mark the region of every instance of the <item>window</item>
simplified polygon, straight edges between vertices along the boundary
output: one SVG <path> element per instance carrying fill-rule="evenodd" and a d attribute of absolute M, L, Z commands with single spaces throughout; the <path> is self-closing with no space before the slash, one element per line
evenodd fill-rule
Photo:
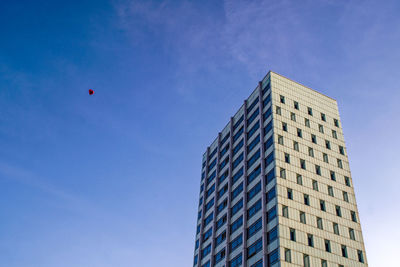
<path fill-rule="evenodd" d="M 232 165 L 232 168 L 235 168 L 242 162 L 243 158 L 243 151 L 234 161 Z"/>
<path fill-rule="evenodd" d="M 299 151 L 299 146 L 298 142 L 294 141 L 293 142 L 293 148 L 295 151 Z"/>
<path fill-rule="evenodd" d="M 339 146 L 339 153 L 343 155 L 345 155 L 344 148 L 343 146 Z"/>
<path fill-rule="evenodd" d="M 308 113 L 308 115 L 311 115 L 312 117 L 313 113 L 312 108 L 308 107 L 307 109 Z"/>
<path fill-rule="evenodd" d="M 270 147 L 272 146 L 273 142 L 273 136 L 270 136 L 272 137 L 268 138 L 264 145 L 265 149 L 266 152 L 269 148 Z"/>
<path fill-rule="evenodd" d="M 222 145 L 227 141 L 230 136 L 230 132 L 226 134 L 222 139 L 220 143 L 220 146 L 224 146 Z"/>
<path fill-rule="evenodd" d="M 238 267 L 242 265 L 242 255 L 240 252 L 240 254 L 230 261 L 230 263 L 229 267 Z"/>
<path fill-rule="evenodd" d="M 356 212 L 352 211 L 351 212 L 351 217 L 353 222 L 357 222 Z"/>
<path fill-rule="evenodd" d="M 281 95 L 280 96 L 280 102 L 284 104 L 285 104 L 285 97 Z"/>
<path fill-rule="evenodd" d="M 285 248 L 285 261 L 291 263 L 291 253 L 290 249 Z"/>
<path fill-rule="evenodd" d="M 212 234 L 212 226 L 210 229 L 206 231 L 203 235 L 203 242 L 204 242 L 210 238 Z"/>
<path fill-rule="evenodd" d="M 284 153 L 284 158 L 286 163 L 290 163 L 290 155 L 288 153 Z"/>
<path fill-rule="evenodd" d="M 229 173 L 227 169 L 223 174 L 223 175 L 220 176 L 218 180 L 218 184 L 222 184 L 223 181 L 228 177 L 228 173 Z"/>
<path fill-rule="evenodd" d="M 236 183 L 241 177 L 243 174 L 243 167 L 241 167 L 232 177 L 232 185 Z"/>
<path fill-rule="evenodd" d="M 297 129 L 297 136 L 301 138 L 302 138 L 302 130 L 298 128 Z"/>
<path fill-rule="evenodd" d="M 231 209 L 231 217 L 237 213 L 243 206 L 243 199 L 240 199 Z"/>
<path fill-rule="evenodd" d="M 231 199 L 234 200 L 243 190 L 243 182 L 241 182 L 231 193 Z"/>
<path fill-rule="evenodd" d="M 251 114 L 247 121 L 247 125 L 250 125 L 257 117 L 259 113 L 259 108 L 258 108 L 252 113 L 254 114 Z"/>
<path fill-rule="evenodd" d="M 324 200 L 320 200 L 320 208 L 322 211 L 326 211 L 325 202 Z"/>
<path fill-rule="evenodd" d="M 331 180 L 336 181 L 336 176 L 334 171 L 330 171 L 330 176 Z"/>
<path fill-rule="evenodd" d="M 294 108 L 297 110 L 299 110 L 299 103 L 295 101 L 294 102 Z"/>
<path fill-rule="evenodd" d="M 304 212 L 300 211 L 300 222 L 304 224 L 306 224 L 306 216 Z"/>
<path fill-rule="evenodd" d="M 267 173 L 265 177 L 266 183 L 267 184 L 272 181 L 275 177 L 275 169 L 272 169 L 271 171 Z"/>
<path fill-rule="evenodd" d="M 233 156 L 242 148 L 244 143 L 244 139 L 242 138 L 240 142 L 234 147 L 233 152 Z"/>
<path fill-rule="evenodd" d="M 337 159 L 337 163 L 338 167 L 342 169 L 343 167 L 342 160 L 341 159 Z"/>
<path fill-rule="evenodd" d="M 317 140 L 315 135 L 313 134 L 311 134 L 311 139 L 312 143 L 313 143 L 317 144 Z"/>
<path fill-rule="evenodd" d="M 313 190 L 318 191 L 318 182 L 316 180 L 312 180 L 312 182 Z"/>
<path fill-rule="evenodd" d="M 320 133 L 324 133 L 324 130 L 323 125 L 319 124 L 318 126 L 319 130 Z"/>
<path fill-rule="evenodd" d="M 227 144 L 220 152 L 220 158 L 222 158 L 229 149 L 229 144 Z"/>
<path fill-rule="evenodd" d="M 242 134 L 244 129 L 242 126 L 239 131 L 233 136 L 233 142 L 235 142 L 238 138 L 239 140 L 239 138 Z"/>
<path fill-rule="evenodd" d="M 274 156 L 274 152 L 272 151 L 267 157 L 265 160 L 265 165 L 266 167 L 273 162 Z"/>
<path fill-rule="evenodd" d="M 268 191 L 267 194 L 267 202 L 271 201 L 274 197 L 275 199 L 276 193 L 276 187 L 274 187 Z"/>
<path fill-rule="evenodd" d="M 277 239 L 278 235 L 278 231 L 276 226 L 275 228 L 274 228 L 267 233 L 267 244 L 270 244 Z"/>
<path fill-rule="evenodd" d="M 244 118 L 243 114 L 234 125 L 233 128 L 233 130 L 235 130 L 239 127 L 241 123 L 244 119 Z"/>
<path fill-rule="evenodd" d="M 198 255 L 195 255 L 194 260 L 194 265 L 196 265 L 198 261 Z"/>
<path fill-rule="evenodd" d="M 203 202 L 203 198 L 202 196 L 199 200 L 199 206 L 201 206 Z"/>
<path fill-rule="evenodd" d="M 248 247 L 247 252 L 247 257 L 248 259 L 255 255 L 256 254 L 260 251 L 262 250 L 262 238 L 260 238 L 251 245 Z"/>
<path fill-rule="evenodd" d="M 243 216 L 240 216 L 239 218 L 232 223 L 231 222 L 230 229 L 231 234 L 233 233 L 240 228 L 243 224 Z"/>
<path fill-rule="evenodd" d="M 281 115 L 281 108 L 278 106 L 276 106 L 276 114 Z"/>
<path fill-rule="evenodd" d="M 314 153 L 313 148 L 309 147 L 308 150 L 308 152 L 309 156 L 314 157 Z"/>
<path fill-rule="evenodd" d="M 305 160 L 301 159 L 300 160 L 300 165 L 302 169 L 306 169 L 306 165 Z"/>
<path fill-rule="evenodd" d="M 325 251 L 327 252 L 331 252 L 331 247 L 330 240 L 325 239 L 324 243 L 325 245 Z"/>
<path fill-rule="evenodd" d="M 260 141 L 260 135 L 257 135 L 257 137 L 255 137 L 251 143 L 247 146 L 247 153 L 250 153 L 256 146 Z"/>
<path fill-rule="evenodd" d="M 218 204 L 217 211 L 217 215 L 223 211 L 227 206 L 227 197 L 219 206 Z"/>
<path fill-rule="evenodd" d="M 267 135 L 272 128 L 272 121 L 270 121 L 264 128 L 264 135 Z"/>
<path fill-rule="evenodd" d="M 211 251 L 211 244 L 210 244 L 202 250 L 202 258 L 203 258 L 208 255 Z"/>
<path fill-rule="evenodd" d="M 210 214 L 210 215 L 205 218 L 203 223 L 203 227 L 205 227 L 212 221 L 213 217 L 213 213 Z"/>
<path fill-rule="evenodd" d="M 247 168 L 249 169 L 260 157 L 260 149 L 258 149 L 257 152 L 256 151 L 247 162 Z"/>
<path fill-rule="evenodd" d="M 332 130 L 332 137 L 336 139 L 339 138 L 337 136 L 337 132 L 334 130 Z"/>
<path fill-rule="evenodd" d="M 227 192 L 228 188 L 228 183 L 226 183 L 223 187 L 223 188 L 218 191 L 218 199 L 219 199 Z"/>
<path fill-rule="evenodd" d="M 345 181 L 345 185 L 350 187 L 351 186 L 350 182 L 350 178 L 346 176 L 344 177 Z"/>
<path fill-rule="evenodd" d="M 325 153 L 323 153 L 323 160 L 325 163 L 329 163 L 328 159 L 328 155 Z"/>
<path fill-rule="evenodd" d="M 219 168 L 220 170 L 224 168 L 229 162 L 229 156 L 228 156 L 220 163 Z"/>
<path fill-rule="evenodd" d="M 321 113 L 321 119 L 322 121 L 326 121 L 326 117 L 324 113 Z"/>
<path fill-rule="evenodd" d="M 262 229 L 262 217 L 260 218 L 247 229 L 247 237 L 248 239 L 260 230 Z"/>
<path fill-rule="evenodd" d="M 267 211 L 267 223 L 271 222 L 272 220 L 276 218 L 276 212 L 277 214 L 276 207 L 275 205 L 274 207 Z"/>
<path fill-rule="evenodd" d="M 349 202 L 349 200 L 347 192 L 343 191 L 343 200 L 347 202 Z"/>
<path fill-rule="evenodd" d="M 337 223 L 333 223 L 333 228 L 334 234 L 339 235 L 340 235 L 339 231 L 339 227 Z"/>
<path fill-rule="evenodd" d="M 313 247 L 314 247 L 313 236 L 312 234 L 307 234 L 307 238 L 308 246 Z"/>
<path fill-rule="evenodd" d="M 330 141 L 329 140 L 325 140 L 325 145 L 327 149 L 331 149 Z"/>
<path fill-rule="evenodd" d="M 247 113 L 251 112 L 251 111 L 256 105 L 259 101 L 259 100 L 258 96 L 251 104 L 247 109 Z"/>
<path fill-rule="evenodd" d="M 247 135 L 247 139 L 251 139 L 249 138 L 258 130 L 260 126 L 260 122 L 258 121 L 257 121 L 252 128 L 248 131 Z"/>
<path fill-rule="evenodd" d="M 262 259 L 260 260 L 254 264 L 250 266 L 253 267 L 263 267 L 263 260 Z"/>
<path fill-rule="evenodd" d="M 333 187 L 332 186 L 328 186 L 328 192 L 329 196 L 335 197 L 334 196 Z"/>
<path fill-rule="evenodd" d="M 336 119 L 334 119 L 334 125 L 337 127 L 339 127 L 339 121 Z"/>
<path fill-rule="evenodd" d="M 282 122 L 282 130 L 287 132 L 287 123 Z"/>
<path fill-rule="evenodd" d="M 347 258 L 348 256 L 347 251 L 347 247 L 345 245 L 341 245 L 341 248 L 342 256 Z"/>
<path fill-rule="evenodd" d="M 297 184 L 302 185 L 303 185 L 302 179 L 302 175 L 298 174 L 297 173 L 296 178 Z"/>
<path fill-rule="evenodd" d="M 226 231 L 223 232 L 215 238 L 216 245 L 214 246 L 217 246 L 223 242 L 226 238 Z"/>
<path fill-rule="evenodd" d="M 349 229 L 349 235 L 350 239 L 355 240 L 355 236 L 354 229 L 350 228 Z"/>
<path fill-rule="evenodd" d="M 310 267 L 310 262 L 309 255 L 305 254 L 303 254 L 303 261 L 304 267 Z"/>
<path fill-rule="evenodd" d="M 284 144 L 283 140 L 283 136 L 279 135 L 278 136 L 278 144 L 283 145 Z"/>
<path fill-rule="evenodd" d="M 284 179 L 286 178 L 286 170 L 282 168 L 280 168 L 280 177 Z"/>
<path fill-rule="evenodd" d="M 309 195 L 305 194 L 304 195 L 304 204 L 308 206 L 310 205 Z"/>
<path fill-rule="evenodd" d="M 363 252 L 361 250 L 357 250 L 358 260 L 359 262 L 364 263 L 364 261 Z"/>
<path fill-rule="evenodd" d="M 327 262 L 326 260 L 322 259 L 321 260 L 321 267 L 328 267 Z"/>
<path fill-rule="evenodd" d="M 215 256 L 214 261 L 215 264 L 219 262 L 225 258 L 225 248 L 224 248 L 218 252 Z"/>
<path fill-rule="evenodd" d="M 242 234 L 240 234 L 240 235 L 230 242 L 230 252 L 234 251 L 237 248 L 241 245 L 243 241 L 242 236 Z"/>
<path fill-rule="evenodd" d="M 282 213 L 283 217 L 289 218 L 289 215 L 288 206 L 284 206 L 283 204 L 282 209 Z"/>
<path fill-rule="evenodd" d="M 247 201 L 249 201 L 261 191 L 261 181 L 257 183 L 247 194 Z"/>
<path fill-rule="evenodd" d="M 205 209 L 205 214 L 212 206 L 213 208 L 214 202 L 214 198 L 213 198 L 206 204 Z"/>
<path fill-rule="evenodd" d="M 336 215 L 340 217 L 342 216 L 341 209 L 341 207 L 337 205 L 335 207 Z"/>
<path fill-rule="evenodd" d="M 309 119 L 305 118 L 305 126 L 309 128 L 310 128 L 310 123 Z"/>
<path fill-rule="evenodd" d="M 215 182 L 206 192 L 206 198 L 208 198 L 215 190 Z"/>
<path fill-rule="evenodd" d="M 323 222 L 322 218 L 318 217 L 316 217 L 317 223 L 317 228 L 321 229 L 322 231 L 323 229 Z"/>
<path fill-rule="evenodd" d="M 268 255 L 268 265 L 266 266 L 271 266 L 276 263 L 279 259 L 278 249 L 275 250 L 269 254 Z"/>
<path fill-rule="evenodd" d="M 294 200 L 293 199 L 293 194 L 292 189 L 288 188 L 287 189 L 287 195 L 288 199 Z"/>
<path fill-rule="evenodd" d="M 216 230 L 217 230 L 225 224 L 227 220 L 227 216 L 226 214 L 218 220 L 216 224 Z"/>
<path fill-rule="evenodd" d="M 247 210 L 247 219 L 249 219 L 253 216 L 260 210 L 261 210 L 262 205 L 261 200 L 261 199 L 259 200 Z"/>
<path fill-rule="evenodd" d="M 272 112 L 272 106 L 270 106 L 266 111 L 263 116 L 264 122 L 266 120 L 271 116 Z"/>
<path fill-rule="evenodd" d="M 291 112 L 291 115 L 290 116 L 292 121 L 296 121 L 296 117 L 295 113 Z"/>
<path fill-rule="evenodd" d="M 296 230 L 292 228 L 290 228 L 290 240 L 292 241 L 296 241 Z"/>
<path fill-rule="evenodd" d="M 317 175 L 321 175 L 321 170 L 320 166 L 316 165 L 315 166 L 315 170 Z"/>

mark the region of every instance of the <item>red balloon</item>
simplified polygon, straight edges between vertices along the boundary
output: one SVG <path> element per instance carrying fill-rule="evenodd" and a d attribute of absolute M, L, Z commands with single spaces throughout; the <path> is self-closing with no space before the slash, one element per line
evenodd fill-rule
<path fill-rule="evenodd" d="M 89 89 L 89 95 L 93 95 L 94 93 L 95 92 L 91 89 Z"/>

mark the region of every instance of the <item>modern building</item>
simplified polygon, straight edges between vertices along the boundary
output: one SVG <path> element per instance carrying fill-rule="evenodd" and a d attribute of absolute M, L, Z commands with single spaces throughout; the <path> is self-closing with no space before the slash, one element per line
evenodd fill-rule
<path fill-rule="evenodd" d="M 352 181 L 337 104 L 335 100 L 278 74 L 270 71 L 236 113 L 203 155 L 194 260 L 194 267 L 228 267 L 245 266 L 254 267 L 271 266 L 340 267 L 367 266 L 367 260 Z"/>

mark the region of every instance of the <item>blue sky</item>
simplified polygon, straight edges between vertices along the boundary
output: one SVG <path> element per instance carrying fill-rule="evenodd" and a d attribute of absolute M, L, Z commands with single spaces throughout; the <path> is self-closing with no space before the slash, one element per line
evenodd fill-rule
<path fill-rule="evenodd" d="M 379 1 L 344 0 L 298 1 L 118 1 L 5 1 L 0 2 L 0 191 L 0 267 L 56 267 L 150 266 L 183 267 L 191 266 L 192 262 L 202 154 L 261 79 L 270 69 L 322 92 L 338 100 L 356 193 L 368 258 L 370 266 L 397 266 L 400 214 L 398 202 L 399 172 L 400 90 L 398 80 L 400 73 L 400 2 L 395 0 Z M 95 96 L 88 97 L 88 88 L 95 89 Z"/>

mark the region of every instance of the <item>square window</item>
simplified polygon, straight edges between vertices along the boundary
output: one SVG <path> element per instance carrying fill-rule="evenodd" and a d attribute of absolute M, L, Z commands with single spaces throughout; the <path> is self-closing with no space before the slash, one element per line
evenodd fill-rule
<path fill-rule="evenodd" d="M 310 123 L 309 119 L 305 118 L 305 126 L 310 128 Z"/>
<path fill-rule="evenodd" d="M 313 190 L 318 191 L 318 182 L 316 180 L 312 180 L 312 182 Z"/>
<path fill-rule="evenodd" d="M 296 233 L 295 229 L 291 228 L 290 229 L 290 240 L 292 241 L 296 241 Z"/>
<path fill-rule="evenodd" d="M 328 186 L 328 192 L 329 196 L 335 197 L 334 196 L 333 187 L 332 186 Z"/>
<path fill-rule="evenodd" d="M 287 123 L 282 122 L 282 130 L 287 132 Z"/>
<path fill-rule="evenodd" d="M 317 217 L 317 228 L 321 229 L 322 231 L 323 229 L 323 222 L 322 218 Z"/>
<path fill-rule="evenodd" d="M 313 134 L 311 134 L 311 139 L 312 143 L 313 143 L 317 144 L 317 140 L 315 135 Z"/>
<path fill-rule="evenodd" d="M 319 124 L 319 131 L 320 133 L 324 133 L 323 125 Z"/>
<path fill-rule="evenodd" d="M 336 139 L 337 139 L 337 132 L 334 130 L 332 130 L 332 137 Z"/>
<path fill-rule="evenodd" d="M 297 184 L 302 185 L 303 185 L 302 179 L 302 175 L 298 174 L 297 173 L 296 178 Z"/>
<path fill-rule="evenodd" d="M 309 147 L 308 149 L 308 153 L 310 157 L 314 157 L 314 153 L 313 148 Z"/>
<path fill-rule="evenodd" d="M 283 137 L 284 136 L 278 135 L 278 144 L 283 145 L 284 144 Z"/>
<path fill-rule="evenodd" d="M 299 143 L 295 141 L 293 141 L 293 148 L 295 151 L 299 151 Z"/>
<path fill-rule="evenodd" d="M 295 113 L 291 112 L 291 119 L 292 121 L 296 121 L 296 117 Z"/>
<path fill-rule="evenodd" d="M 334 234 L 339 235 L 340 235 L 339 231 L 339 227 L 337 223 L 333 223 L 333 228 Z"/>
<path fill-rule="evenodd" d="M 288 199 L 289 199 L 293 200 L 293 193 L 292 189 L 288 188 L 287 189 L 287 195 Z"/>

